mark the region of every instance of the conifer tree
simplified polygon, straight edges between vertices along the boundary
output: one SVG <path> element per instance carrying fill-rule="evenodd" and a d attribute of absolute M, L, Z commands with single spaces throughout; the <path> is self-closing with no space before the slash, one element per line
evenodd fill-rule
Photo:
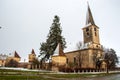
<path fill-rule="evenodd" d="M 58 16 L 56 16 L 58 15 L 54 16 L 53 22 L 50 28 L 49 33 L 47 37 L 47 38 L 46 42 L 43 42 L 39 45 L 41 45 L 40 50 L 40 55 L 38 56 L 43 56 L 42 60 L 43 59 L 50 59 L 48 58 L 54 54 L 54 51 L 58 43 L 61 43 L 62 47 L 62 49 L 66 48 L 66 43 L 65 38 L 60 34 L 62 34 L 62 30 L 59 22 L 60 20 Z"/>

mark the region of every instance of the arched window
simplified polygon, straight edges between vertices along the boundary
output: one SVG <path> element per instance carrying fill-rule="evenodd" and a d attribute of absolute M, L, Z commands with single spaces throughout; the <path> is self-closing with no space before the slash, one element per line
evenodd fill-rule
<path fill-rule="evenodd" d="M 89 33 L 87 31 L 87 36 L 89 36 Z"/>
<path fill-rule="evenodd" d="M 95 36 L 97 36 L 97 33 L 95 31 Z"/>
<path fill-rule="evenodd" d="M 74 63 L 76 63 L 76 57 L 74 57 Z"/>
<path fill-rule="evenodd" d="M 68 65 L 68 58 L 66 58 L 66 62 Z"/>
<path fill-rule="evenodd" d="M 96 28 L 94 28 L 94 31 L 96 31 Z"/>
<path fill-rule="evenodd" d="M 86 32 L 89 31 L 89 28 L 86 28 Z"/>

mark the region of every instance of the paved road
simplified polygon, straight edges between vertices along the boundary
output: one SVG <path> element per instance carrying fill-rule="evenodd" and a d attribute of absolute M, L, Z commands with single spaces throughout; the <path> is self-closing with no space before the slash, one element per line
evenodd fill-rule
<path fill-rule="evenodd" d="M 64 79 L 67 80 L 120 80 L 120 74 L 115 74 L 111 75 L 102 77 L 92 77 L 84 78 L 80 78 L 68 79 Z"/>

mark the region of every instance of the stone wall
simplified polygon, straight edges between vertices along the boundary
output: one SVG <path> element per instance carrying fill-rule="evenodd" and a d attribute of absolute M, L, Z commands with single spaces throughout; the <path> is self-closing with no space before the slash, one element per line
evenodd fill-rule
<path fill-rule="evenodd" d="M 67 65 L 66 64 L 66 56 L 52 56 L 52 71 L 59 71 L 59 67 Z"/>

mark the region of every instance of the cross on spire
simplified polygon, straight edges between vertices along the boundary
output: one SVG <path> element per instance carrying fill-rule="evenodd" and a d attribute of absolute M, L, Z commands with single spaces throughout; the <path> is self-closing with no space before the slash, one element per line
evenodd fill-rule
<path fill-rule="evenodd" d="M 89 3 L 87 1 L 88 7 L 86 18 L 86 25 L 90 24 L 95 25 L 95 23 L 92 15 L 91 10 L 89 6 Z"/>

